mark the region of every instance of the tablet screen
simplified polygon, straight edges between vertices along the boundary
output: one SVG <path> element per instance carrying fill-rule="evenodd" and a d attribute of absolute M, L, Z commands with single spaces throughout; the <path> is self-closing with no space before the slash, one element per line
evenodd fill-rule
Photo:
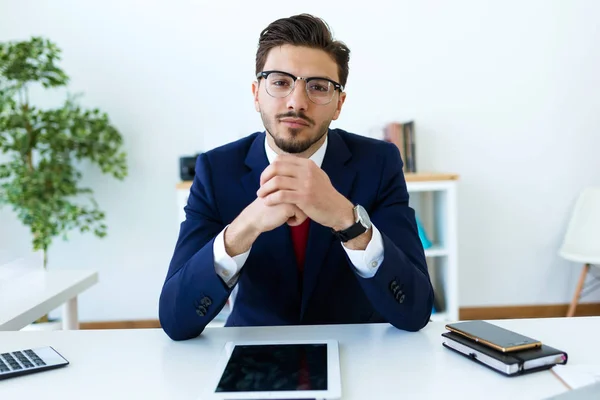
<path fill-rule="evenodd" d="M 253 392 L 315 390 L 327 390 L 328 379 L 327 374 L 327 343 L 317 344 L 284 344 L 262 345 L 235 345 L 215 392 Z"/>

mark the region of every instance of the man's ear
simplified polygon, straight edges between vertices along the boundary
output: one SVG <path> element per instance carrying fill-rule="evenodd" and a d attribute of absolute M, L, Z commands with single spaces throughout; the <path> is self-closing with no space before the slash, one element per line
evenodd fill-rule
<path fill-rule="evenodd" d="M 260 105 L 258 100 L 259 90 L 260 87 L 258 82 L 256 81 L 255 80 L 252 84 L 252 91 L 254 99 L 255 110 L 258 112 L 260 112 Z"/>
<path fill-rule="evenodd" d="M 336 120 L 338 119 L 341 112 L 341 110 L 346 98 L 346 93 L 344 92 L 342 92 L 338 98 L 336 109 L 333 117 L 332 120 Z"/>

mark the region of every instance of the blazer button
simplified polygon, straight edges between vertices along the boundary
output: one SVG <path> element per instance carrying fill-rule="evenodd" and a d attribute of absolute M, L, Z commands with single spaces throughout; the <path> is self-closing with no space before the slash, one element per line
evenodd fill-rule
<path fill-rule="evenodd" d="M 200 305 L 197 309 L 197 314 L 200 316 L 205 316 L 207 313 L 207 309 L 205 307 L 201 306 Z"/>
<path fill-rule="evenodd" d="M 395 289 L 399 287 L 396 281 L 394 280 L 390 282 L 390 290 L 394 291 Z"/>
<path fill-rule="evenodd" d="M 207 296 L 205 296 L 200 302 L 201 305 L 205 307 L 207 307 L 211 305 L 212 304 L 212 300 Z"/>
<path fill-rule="evenodd" d="M 403 295 L 399 296 L 398 301 L 400 304 L 404 302 L 405 298 L 405 294 L 401 294 Z"/>

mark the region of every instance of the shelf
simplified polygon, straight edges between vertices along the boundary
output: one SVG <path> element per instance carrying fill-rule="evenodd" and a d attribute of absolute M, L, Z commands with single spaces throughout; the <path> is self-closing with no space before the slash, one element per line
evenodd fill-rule
<path fill-rule="evenodd" d="M 176 189 L 181 190 L 186 190 L 190 189 L 193 181 L 182 181 L 178 183 L 177 182 Z"/>
<path fill-rule="evenodd" d="M 457 174 L 447 173 L 422 172 L 415 173 L 405 173 L 405 182 L 420 182 L 443 181 L 449 181 L 458 180 L 459 176 Z"/>
<path fill-rule="evenodd" d="M 425 249 L 425 256 L 428 257 L 440 257 L 447 256 L 449 252 L 448 253 L 448 249 L 445 248 L 441 245 L 433 245 L 433 246 L 427 249 Z"/>

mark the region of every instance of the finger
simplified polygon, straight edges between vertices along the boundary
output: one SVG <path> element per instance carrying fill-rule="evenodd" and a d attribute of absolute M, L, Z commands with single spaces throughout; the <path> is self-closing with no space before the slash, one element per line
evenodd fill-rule
<path fill-rule="evenodd" d="M 300 209 L 298 207 L 294 206 L 295 210 L 295 214 L 291 217 L 288 219 L 287 224 L 291 226 L 297 226 L 301 224 L 308 218 L 306 214 Z"/>
<path fill-rule="evenodd" d="M 257 192 L 257 197 L 265 197 L 270 194 L 279 190 L 296 190 L 298 186 L 298 182 L 296 178 L 289 177 L 285 176 L 275 176 L 269 180 L 261 186 Z"/>
<path fill-rule="evenodd" d="M 260 183 L 261 186 L 270 179 L 275 176 L 286 176 L 295 177 L 297 176 L 298 168 L 297 164 L 291 162 L 286 159 L 276 159 L 273 163 L 268 166 L 261 174 Z"/>
<path fill-rule="evenodd" d="M 265 197 L 264 196 L 264 201 L 266 205 L 271 206 L 282 204 L 296 204 L 299 197 L 297 191 L 289 190 L 279 190 L 272 193 Z"/>

